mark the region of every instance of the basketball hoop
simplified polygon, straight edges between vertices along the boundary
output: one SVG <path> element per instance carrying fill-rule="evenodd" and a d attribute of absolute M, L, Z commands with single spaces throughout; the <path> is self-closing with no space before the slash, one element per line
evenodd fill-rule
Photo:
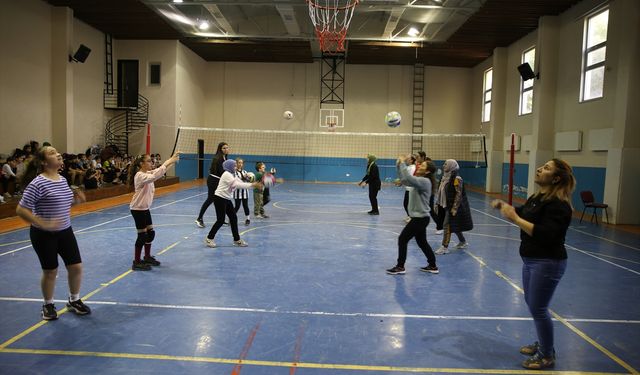
<path fill-rule="evenodd" d="M 361 0 L 305 0 L 308 4 L 309 8 L 310 17 L 314 25 L 316 35 L 319 40 L 320 48 L 322 52 L 332 55 L 336 55 L 344 52 L 346 35 L 355 7 Z"/>

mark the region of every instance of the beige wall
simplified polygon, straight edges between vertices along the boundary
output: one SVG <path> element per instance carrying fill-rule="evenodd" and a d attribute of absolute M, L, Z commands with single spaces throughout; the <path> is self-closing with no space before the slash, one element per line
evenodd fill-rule
<path fill-rule="evenodd" d="M 473 94 L 471 90 L 473 83 L 472 69 L 433 67 L 425 67 L 425 128 L 424 133 L 447 134 L 472 133 L 478 133 L 480 129 L 476 121 L 472 120 L 473 106 L 472 102 Z"/>

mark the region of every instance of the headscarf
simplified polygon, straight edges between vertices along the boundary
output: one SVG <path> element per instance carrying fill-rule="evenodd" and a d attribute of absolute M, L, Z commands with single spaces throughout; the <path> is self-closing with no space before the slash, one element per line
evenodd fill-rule
<path fill-rule="evenodd" d="M 372 154 L 368 154 L 367 157 L 368 161 L 367 170 L 367 174 L 369 174 L 372 166 L 375 162 L 377 160 L 376 156 Z"/>
<path fill-rule="evenodd" d="M 442 207 L 446 208 L 447 205 L 446 188 L 448 184 L 451 177 L 452 173 L 459 170 L 459 166 L 456 160 L 452 159 L 447 159 L 444 164 L 443 168 L 444 174 L 442 178 L 438 189 L 437 202 Z"/>
<path fill-rule="evenodd" d="M 236 166 L 236 161 L 233 159 L 229 159 L 225 161 L 222 164 L 223 169 L 228 172 L 235 176 Z"/>

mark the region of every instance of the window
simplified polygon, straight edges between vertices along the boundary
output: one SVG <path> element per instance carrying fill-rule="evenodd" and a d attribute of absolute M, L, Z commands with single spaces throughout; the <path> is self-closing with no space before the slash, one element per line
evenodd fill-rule
<path fill-rule="evenodd" d="M 491 112 L 492 90 L 492 67 L 484 72 L 483 95 L 482 120 L 482 122 L 489 122 L 491 117 Z"/>
<path fill-rule="evenodd" d="M 532 112 L 533 104 L 533 93 L 534 79 L 524 80 L 521 77 L 520 103 L 519 110 L 520 115 L 530 114 Z M 521 63 L 528 63 L 535 71 L 535 46 L 523 52 L 522 56 Z"/>
<path fill-rule="evenodd" d="M 161 64 L 159 63 L 149 63 L 149 86 L 157 86 L 161 85 Z"/>
<path fill-rule="evenodd" d="M 585 101 L 603 97 L 606 48 L 608 21 L 608 8 L 588 17 L 585 21 L 585 25 L 583 47 L 583 54 L 580 101 Z"/>

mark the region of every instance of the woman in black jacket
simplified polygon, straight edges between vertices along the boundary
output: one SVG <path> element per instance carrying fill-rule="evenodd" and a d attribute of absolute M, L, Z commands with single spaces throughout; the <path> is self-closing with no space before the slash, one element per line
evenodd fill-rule
<path fill-rule="evenodd" d="M 195 222 L 198 227 L 204 228 L 203 216 L 208 208 L 214 201 L 215 192 L 220 180 L 220 177 L 224 171 L 222 166 L 223 162 L 227 160 L 230 149 L 229 145 L 225 142 L 220 142 L 217 148 L 216 153 L 212 161 L 207 179 L 208 195 L 206 200 L 202 205 L 198 216 Z"/>
<path fill-rule="evenodd" d="M 462 232 L 473 230 L 473 223 L 469 204 L 467 198 L 463 180 L 458 174 L 459 166 L 457 162 L 452 159 L 447 159 L 444 164 L 444 174 L 440 182 L 436 196 L 436 209 L 443 219 L 443 231 L 444 229 L 442 245 L 434 252 L 439 255 L 447 254 L 452 232 L 457 236 L 459 242 L 454 248 L 461 249 L 467 248 L 468 244 Z"/>
<path fill-rule="evenodd" d="M 558 159 L 552 159 L 536 170 L 535 183 L 540 187 L 539 191 L 530 197 L 523 206 L 516 208 L 500 200 L 493 200 L 492 207 L 500 209 L 502 215 L 521 229 L 520 255 L 523 260 L 523 286 L 525 299 L 534 320 L 538 338 L 537 342 L 521 347 L 520 353 L 531 356 L 522 363 L 523 367 L 530 369 L 541 369 L 553 367 L 555 363 L 555 355 L 552 319 L 548 311 L 549 304 L 555 290 L 565 271 L 567 263 L 567 253 L 564 245 L 566 233 L 572 218 L 571 194 L 575 187 L 576 181 L 571 168 L 566 162 Z"/>
<path fill-rule="evenodd" d="M 369 154 L 367 157 L 368 164 L 367 165 L 367 173 L 358 184 L 358 186 L 362 186 L 365 184 L 369 184 L 369 199 L 371 204 L 372 210 L 367 212 L 370 215 L 379 215 L 379 210 L 378 206 L 377 197 L 378 192 L 381 188 L 381 181 L 379 175 L 379 171 L 378 167 L 376 163 L 376 159 L 375 155 Z"/>

